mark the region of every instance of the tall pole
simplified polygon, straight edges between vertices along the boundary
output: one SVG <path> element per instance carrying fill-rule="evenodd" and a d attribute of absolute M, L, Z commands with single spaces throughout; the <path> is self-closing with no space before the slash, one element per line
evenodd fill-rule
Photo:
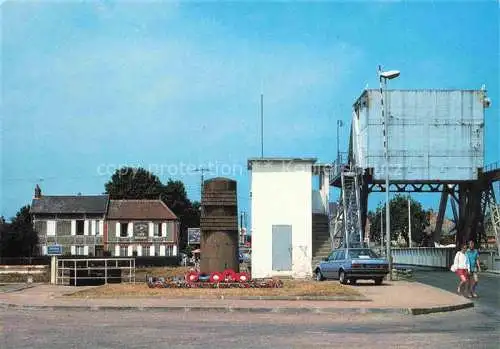
<path fill-rule="evenodd" d="M 392 279 L 392 265 L 391 248 L 390 225 L 390 213 L 389 190 L 389 168 L 388 145 L 388 124 L 387 113 L 385 109 L 384 99 L 384 95 L 386 92 L 386 79 L 381 75 L 382 71 L 380 64 L 379 67 L 379 75 L 380 83 L 381 103 L 382 113 L 383 133 L 384 146 L 385 168 L 385 179 L 386 213 L 386 255 L 389 263 L 389 267 L 388 280 L 391 281 Z"/>
<path fill-rule="evenodd" d="M 340 141 L 339 143 L 339 132 L 340 124 L 340 120 L 337 120 L 337 164 L 339 164 L 340 160 L 339 145 Z"/>
<path fill-rule="evenodd" d="M 381 254 L 385 253 L 384 252 L 384 234 L 383 217 L 383 210 L 381 210 L 380 213 L 380 234 L 381 250 Z"/>
<path fill-rule="evenodd" d="M 261 94 L 260 106 L 261 122 L 261 158 L 264 158 L 264 136 L 263 117 L 263 94 Z"/>
<path fill-rule="evenodd" d="M 412 241 L 411 218 L 411 202 L 409 197 L 408 200 L 408 227 L 409 243 L 409 247 L 412 248 Z"/>
<path fill-rule="evenodd" d="M 195 169 L 195 172 L 200 172 L 201 174 L 201 178 L 200 195 L 200 201 L 201 203 L 203 193 L 204 181 L 204 173 L 210 171 L 210 169 L 201 167 L 203 168 L 199 168 Z"/>

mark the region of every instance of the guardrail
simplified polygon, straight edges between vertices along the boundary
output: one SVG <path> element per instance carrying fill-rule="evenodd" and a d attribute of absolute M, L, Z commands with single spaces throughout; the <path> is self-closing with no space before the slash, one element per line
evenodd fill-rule
<path fill-rule="evenodd" d="M 488 172 L 493 171 L 499 169 L 500 169 L 500 162 L 496 161 L 498 162 L 491 163 L 487 165 L 483 168 L 483 172 Z"/>
<path fill-rule="evenodd" d="M 430 247 L 419 247 L 417 248 L 392 248 L 391 253 L 394 264 L 404 264 L 418 266 L 424 266 L 442 268 L 449 268 L 453 263 L 455 252 L 455 248 L 453 247 L 440 248 Z"/>

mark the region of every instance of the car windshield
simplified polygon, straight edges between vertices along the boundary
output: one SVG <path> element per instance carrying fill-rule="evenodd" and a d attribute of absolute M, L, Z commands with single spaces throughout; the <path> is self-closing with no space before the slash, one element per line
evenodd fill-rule
<path fill-rule="evenodd" d="M 376 253 L 369 249 L 350 249 L 348 253 L 350 258 L 379 258 L 379 257 Z"/>

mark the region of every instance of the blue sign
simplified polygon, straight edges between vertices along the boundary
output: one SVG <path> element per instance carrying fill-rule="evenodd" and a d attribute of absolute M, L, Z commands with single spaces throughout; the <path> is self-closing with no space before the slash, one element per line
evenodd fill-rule
<path fill-rule="evenodd" d="M 60 245 L 50 245 L 48 246 L 47 247 L 47 255 L 51 255 L 53 256 L 58 255 L 62 255 L 62 246 Z"/>

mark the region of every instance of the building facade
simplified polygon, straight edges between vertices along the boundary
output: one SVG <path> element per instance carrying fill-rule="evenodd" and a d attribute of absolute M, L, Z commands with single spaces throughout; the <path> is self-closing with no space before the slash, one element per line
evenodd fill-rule
<path fill-rule="evenodd" d="M 110 252 L 112 256 L 118 257 L 131 256 L 177 256 L 178 250 L 179 222 L 177 216 L 160 200 L 110 200 L 106 216 L 104 237 L 106 242 L 105 249 Z"/>
<path fill-rule="evenodd" d="M 315 165 L 316 159 L 285 159 L 265 158 L 263 159 L 250 159 L 247 166 L 251 172 L 251 218 L 252 240 L 252 278 L 259 278 L 277 276 L 290 276 L 298 278 L 310 277 L 312 273 L 312 265 L 314 253 L 313 238 L 313 217 L 317 214 L 328 215 L 328 194 L 329 188 L 328 179 L 324 170 L 321 166 Z M 319 190 L 313 190 L 313 176 L 321 171 Z M 327 224 L 325 236 L 327 240 L 329 235 Z"/>
<path fill-rule="evenodd" d="M 62 245 L 62 255 L 83 256 L 94 256 L 103 257 L 106 250 L 108 255 L 119 257 L 132 256 L 174 256 L 178 255 L 179 221 L 176 215 L 160 200 L 110 200 L 108 195 L 88 196 L 44 196 L 37 185 L 30 210 L 34 227 L 38 234 L 40 255 L 47 255 L 47 246 L 54 245 Z"/>
<path fill-rule="evenodd" d="M 57 244 L 62 246 L 63 255 L 72 255 L 103 256 L 104 250 L 104 241 L 103 237 L 105 214 L 107 210 L 108 199 L 108 195 L 90 196 L 42 196 L 40 188 L 37 186 L 31 207 L 31 213 L 35 231 L 38 231 L 39 243 L 39 252 L 42 256 L 47 254 L 47 246 Z"/>

